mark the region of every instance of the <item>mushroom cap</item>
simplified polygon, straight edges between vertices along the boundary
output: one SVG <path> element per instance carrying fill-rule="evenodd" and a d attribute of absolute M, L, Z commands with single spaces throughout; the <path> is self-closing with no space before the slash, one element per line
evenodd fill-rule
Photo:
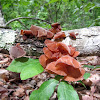
<path fill-rule="evenodd" d="M 20 33 L 22 35 L 24 35 L 23 31 L 25 30 L 21 30 Z"/>
<path fill-rule="evenodd" d="M 53 39 L 57 40 L 58 39 L 65 38 L 66 37 L 65 32 L 59 32 L 55 34 L 53 38 Z"/>
<path fill-rule="evenodd" d="M 59 51 L 58 48 L 57 44 L 59 43 L 49 40 L 45 40 L 45 42 L 44 42 L 50 51 L 57 52 Z"/>
<path fill-rule="evenodd" d="M 42 28 L 41 28 L 37 30 L 38 32 L 37 37 L 40 37 L 47 36 L 47 30 L 46 30 Z"/>
<path fill-rule="evenodd" d="M 79 51 L 75 51 L 75 52 L 72 57 L 76 57 L 81 53 Z"/>
<path fill-rule="evenodd" d="M 82 68 L 81 68 L 80 64 L 76 61 L 75 60 L 73 61 L 72 62 L 70 61 L 74 59 L 75 58 L 72 59 L 72 56 L 70 59 L 70 55 L 69 58 L 67 55 L 64 59 L 64 57 L 59 58 L 57 61 L 54 61 L 48 64 L 46 68 L 46 70 L 51 71 L 56 74 L 64 76 L 64 80 L 66 81 L 70 81 L 68 82 L 73 81 L 77 81 L 82 79 L 85 72 L 86 71 Z"/>
<path fill-rule="evenodd" d="M 71 66 L 75 68 L 80 68 L 81 66 L 79 62 L 72 57 L 68 55 L 67 55 L 60 57 L 56 62 L 56 67 L 62 66 L 61 65 L 62 63 L 66 64 L 66 65 Z M 68 66 L 66 66 L 66 67 L 67 67 Z"/>
<path fill-rule="evenodd" d="M 48 59 L 43 53 L 39 58 L 39 60 L 40 64 L 44 67 L 42 68 L 46 68 L 47 64 L 48 64 L 53 61 L 52 59 Z"/>
<path fill-rule="evenodd" d="M 75 48 L 70 45 L 68 46 L 70 50 L 69 56 L 70 54 L 72 56 L 75 52 Z"/>
<path fill-rule="evenodd" d="M 46 70 L 51 71 L 56 74 L 64 76 L 64 80 L 66 81 L 70 81 L 68 82 L 73 81 L 77 81 L 82 79 L 84 74 L 85 74 L 85 70 L 82 68 L 75 68 L 71 66 L 64 63 L 59 63 L 62 65 L 58 67 L 56 67 L 56 61 L 53 62 L 49 63 L 46 68 Z"/>
<path fill-rule="evenodd" d="M 61 31 L 61 27 L 59 23 L 57 22 L 58 23 L 53 23 L 51 26 L 53 27 L 48 31 L 50 31 L 55 34 L 56 34 L 56 33 Z"/>
<path fill-rule="evenodd" d="M 13 59 L 25 56 L 26 52 L 20 47 L 20 43 L 17 43 L 16 46 L 12 46 L 10 49 L 9 53 L 11 58 Z"/>
<path fill-rule="evenodd" d="M 51 38 L 49 39 L 53 38 L 54 35 L 55 34 L 50 31 L 47 31 L 47 38 Z"/>
<path fill-rule="evenodd" d="M 57 21 L 56 23 L 51 24 L 52 27 L 58 27 L 60 25 Z"/>
<path fill-rule="evenodd" d="M 48 43 L 53 43 L 55 42 L 48 39 L 47 38 L 44 42 L 46 46 Z"/>
<path fill-rule="evenodd" d="M 47 47 L 44 47 L 43 50 L 44 53 L 50 60 L 53 54 Z"/>
<path fill-rule="evenodd" d="M 48 30 L 54 34 L 56 34 L 57 31 L 55 30 L 58 29 L 53 27 L 50 29 Z"/>
<path fill-rule="evenodd" d="M 49 63 L 46 68 L 46 70 L 48 70 L 54 72 L 54 73 L 59 75 L 66 76 L 67 75 L 66 72 L 66 68 L 64 67 L 63 66 L 58 69 L 59 68 L 55 67 L 56 61 Z"/>
<path fill-rule="evenodd" d="M 64 80 L 67 81 L 71 82 L 72 81 L 78 81 L 83 79 L 83 75 L 85 74 L 85 70 L 83 68 L 75 69 L 72 67 L 68 67 L 67 70 L 67 76 L 64 77 Z"/>
<path fill-rule="evenodd" d="M 70 54 L 70 50 L 68 46 L 65 44 L 61 42 L 58 42 L 58 45 L 57 43 L 59 51 L 63 54 L 66 55 L 66 54 Z"/>
<path fill-rule="evenodd" d="M 75 32 L 70 32 L 69 35 L 72 39 L 76 39 L 76 35 Z"/>
<path fill-rule="evenodd" d="M 31 30 L 33 35 L 36 36 L 38 35 L 38 31 L 41 27 L 33 25 L 32 24 L 30 30 Z"/>
<path fill-rule="evenodd" d="M 21 30 L 21 35 L 33 35 L 31 30 Z"/>

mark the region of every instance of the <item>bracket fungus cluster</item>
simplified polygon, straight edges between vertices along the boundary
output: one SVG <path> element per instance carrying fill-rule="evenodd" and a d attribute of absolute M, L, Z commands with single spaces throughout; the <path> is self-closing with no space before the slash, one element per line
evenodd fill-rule
<path fill-rule="evenodd" d="M 57 74 L 63 76 L 64 76 L 64 80 L 71 82 L 72 81 L 77 81 L 82 79 L 85 72 L 85 70 L 81 67 L 80 63 L 74 58 L 77 57 L 79 55 L 79 51 L 76 51 L 75 48 L 70 45 L 68 46 L 65 44 L 61 42 L 57 42 L 53 41 L 47 39 L 46 41 L 45 39 L 45 43 L 46 47 L 43 48 L 43 50 L 44 54 L 39 57 L 40 64 L 44 67 L 45 70 L 51 73 L 51 72 L 55 74 Z"/>
<path fill-rule="evenodd" d="M 51 25 L 53 27 L 51 29 L 47 30 L 38 26 L 32 25 L 31 24 L 30 30 L 21 30 L 20 34 L 23 35 L 23 40 L 25 40 L 29 38 L 37 37 L 39 40 L 46 39 L 52 39 L 52 38 L 55 40 L 62 39 L 66 37 L 65 33 L 61 31 L 61 27 L 59 23 L 55 23 Z M 57 33 L 57 34 L 56 35 L 56 33 Z M 54 37 L 55 38 L 53 38 L 53 37 Z"/>

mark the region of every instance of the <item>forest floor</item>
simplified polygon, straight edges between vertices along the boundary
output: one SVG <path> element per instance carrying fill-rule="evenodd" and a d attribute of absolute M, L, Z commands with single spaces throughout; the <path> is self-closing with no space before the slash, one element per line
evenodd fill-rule
<path fill-rule="evenodd" d="M 18 73 L 14 73 L 7 70 L 6 69 L 9 65 L 11 62 L 11 58 L 10 60 L 9 54 L 6 54 L 0 53 L 0 100 L 29 100 L 29 96 L 31 93 L 33 91 L 39 88 L 43 82 L 51 78 L 54 78 L 55 75 L 47 73 L 48 72 L 44 72 L 32 78 L 26 80 L 22 80 L 20 79 L 20 75 Z M 79 95 L 80 99 L 81 100 L 100 100 L 100 70 L 99 68 L 94 70 L 93 70 L 90 68 L 85 68 L 86 72 L 92 73 L 91 74 L 91 75 L 87 80 L 83 80 L 83 82 L 86 86 L 86 89 L 83 85 L 76 82 L 73 85 L 75 89 L 75 91 L 76 89 Z M 59 100 L 57 99 L 56 90 L 53 96 L 52 96 L 50 100 Z M 90 60 L 92 59 L 88 59 L 88 61 Z"/>

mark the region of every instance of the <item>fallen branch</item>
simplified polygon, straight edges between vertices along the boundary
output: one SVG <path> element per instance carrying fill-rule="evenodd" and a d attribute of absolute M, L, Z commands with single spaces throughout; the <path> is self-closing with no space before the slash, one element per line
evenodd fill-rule
<path fill-rule="evenodd" d="M 17 17 L 19 18 L 12 19 L 5 24 L 5 26 L 9 25 L 10 23 L 15 21 L 19 21 L 19 19 L 28 19 L 39 20 L 43 22 L 45 22 L 49 24 L 51 24 L 51 23 L 45 20 L 44 20 L 37 18 L 25 17 Z"/>
<path fill-rule="evenodd" d="M 25 28 L 29 30 L 29 28 L 18 19 L 17 21 L 19 21 L 21 25 L 23 25 Z"/>

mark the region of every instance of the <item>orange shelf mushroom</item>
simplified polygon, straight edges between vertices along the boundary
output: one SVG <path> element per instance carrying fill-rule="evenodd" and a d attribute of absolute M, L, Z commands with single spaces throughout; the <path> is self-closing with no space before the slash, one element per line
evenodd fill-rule
<path fill-rule="evenodd" d="M 74 50 L 76 49 L 75 48 L 69 45 L 68 47 L 66 44 L 59 42 L 57 42 L 49 40 L 45 40 L 45 43 L 47 47 L 44 47 L 43 50 L 44 54 L 40 56 L 39 60 L 41 65 L 43 66 L 46 71 L 51 73 L 51 72 L 55 74 L 62 75 L 60 76 L 64 76 L 64 80 L 69 81 L 69 82 L 72 81 L 77 81 L 82 79 L 85 72 L 85 71 L 81 66 L 79 62 L 75 59 L 73 58 L 79 55 L 79 52 Z"/>

